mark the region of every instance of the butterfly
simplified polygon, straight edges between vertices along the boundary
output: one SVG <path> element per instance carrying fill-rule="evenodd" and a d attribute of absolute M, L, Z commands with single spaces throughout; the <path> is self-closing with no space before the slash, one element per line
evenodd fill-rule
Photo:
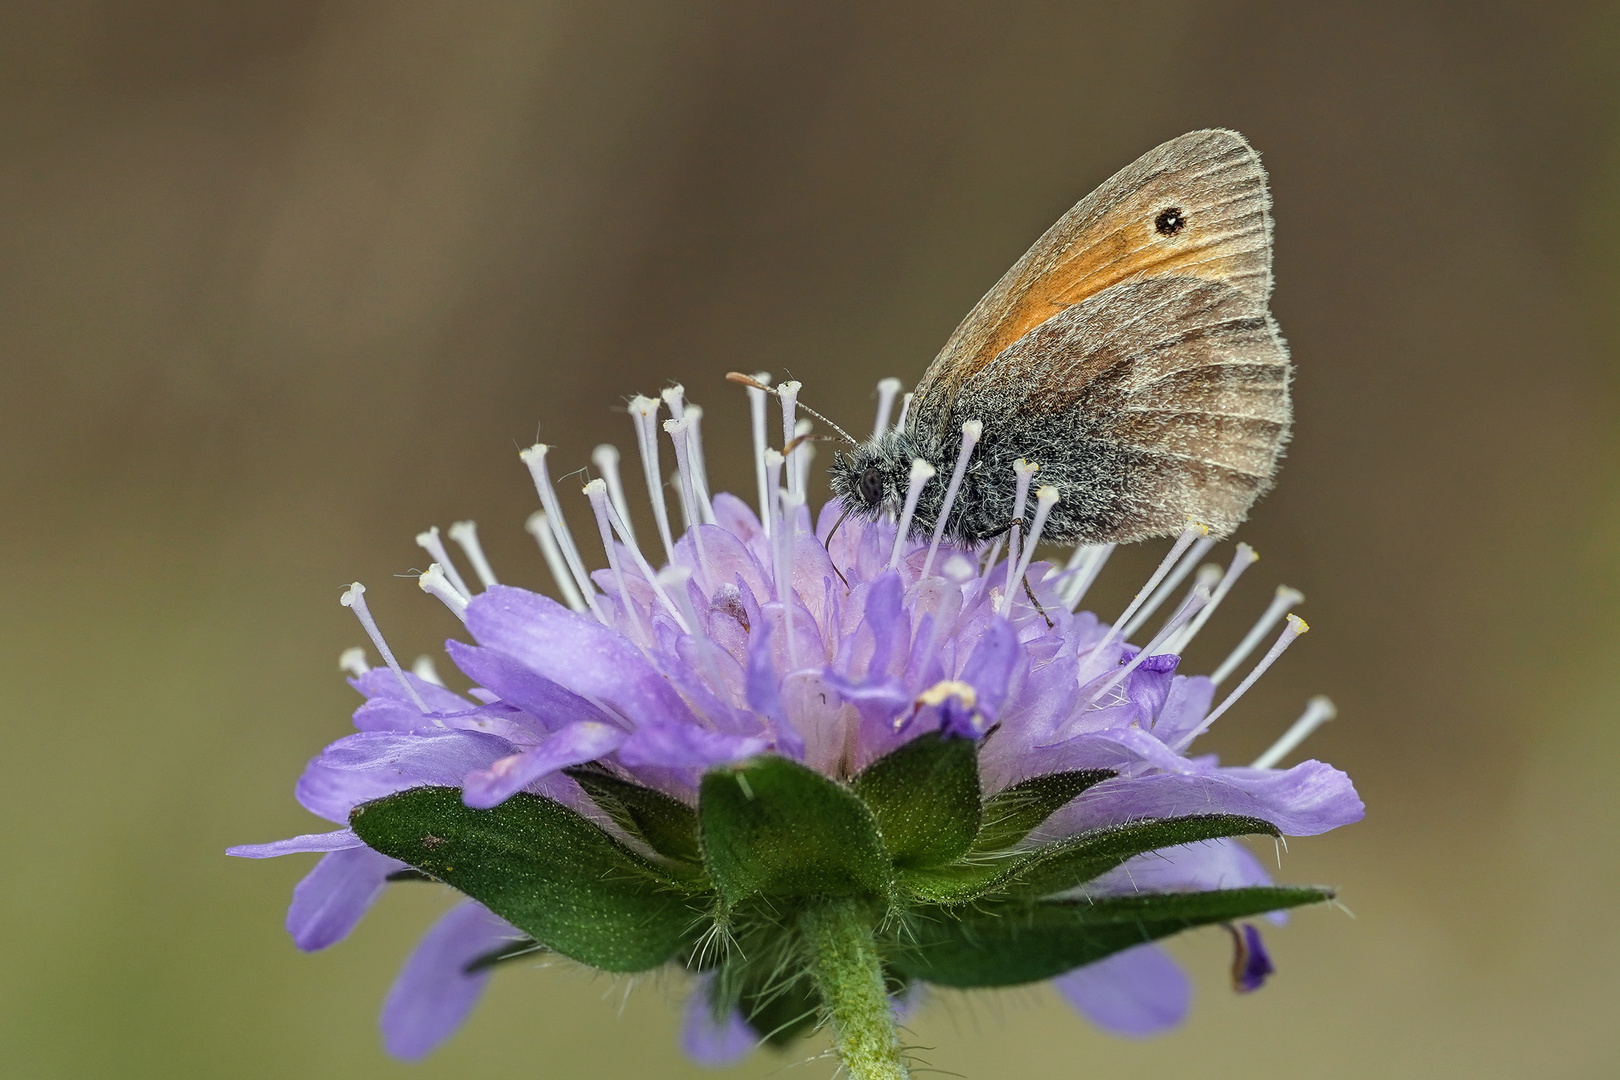
<path fill-rule="evenodd" d="M 1270 485 L 1291 427 L 1289 354 L 1267 305 L 1272 285 L 1272 218 L 1266 174 L 1249 142 L 1232 130 L 1202 130 L 1163 143 L 1120 171 L 1062 216 L 970 311 L 921 378 L 902 424 L 834 459 L 830 484 L 849 512 L 870 519 L 904 500 L 914 459 L 926 460 L 944 479 L 956 465 L 964 421 L 978 420 L 983 428 L 946 521 L 945 536 L 970 547 L 1004 532 L 1013 524 L 1017 459 L 1038 464 L 1037 483 L 1056 487 L 1059 497 L 1041 535 L 1057 543 L 1117 543 L 1179 533 L 1192 521 L 1219 538 L 1231 532 Z M 914 534 L 932 534 L 944 504 L 945 484 L 929 483 L 920 495 L 911 527 Z"/>

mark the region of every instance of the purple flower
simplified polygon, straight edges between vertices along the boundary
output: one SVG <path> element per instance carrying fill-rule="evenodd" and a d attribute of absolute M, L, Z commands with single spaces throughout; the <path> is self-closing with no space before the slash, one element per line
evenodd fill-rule
<path fill-rule="evenodd" d="M 386 663 L 371 669 L 355 649 L 343 661 L 364 701 L 353 715 L 358 733 L 337 740 L 311 761 L 294 789 L 299 802 L 340 829 L 229 852 L 255 858 L 305 851 L 326 853 L 295 891 L 287 925 L 300 949 L 321 949 L 344 938 L 402 863 L 370 850 L 346 826 L 356 805 L 425 784 L 460 788 L 467 807 L 493 808 L 522 790 L 603 819 L 565 768 L 599 761 L 624 777 L 693 805 L 706 771 L 763 754 L 781 755 L 841 781 L 921 734 L 976 740 L 984 795 L 1060 770 L 1105 769 L 1113 773 L 1047 818 L 1030 844 L 1155 818 L 1216 813 L 1262 818 L 1287 835 L 1313 835 L 1359 819 L 1364 809 L 1346 775 L 1317 761 L 1274 767 L 1332 708 L 1319 698 L 1273 750 L 1249 767 L 1221 766 L 1213 756 L 1188 756 L 1194 742 L 1306 628 L 1293 615 L 1266 655 L 1218 706 L 1216 689 L 1278 624 L 1298 595 L 1286 590 L 1214 676 L 1178 674 L 1179 655 L 1254 558 L 1241 543 L 1227 568 L 1199 566 L 1214 541 L 1189 528 L 1127 611 L 1110 625 L 1078 607 L 1112 547 L 1081 546 L 1061 566 L 1028 558 L 1058 491 L 1042 487 L 1023 558 L 910 536 L 907 519 L 840 525 L 842 506 L 828 503 L 813 524 L 805 501 L 811 446 L 799 442 L 787 457 L 764 447 L 763 392 L 752 388 L 762 515 L 730 494 L 709 495 L 698 431 L 702 413 L 675 389 L 664 395 L 674 418 L 664 424 L 679 463 L 678 512 L 689 525 L 679 536 L 670 528 L 658 449 L 657 400 L 638 397 L 632 404 L 658 534 L 634 534 L 615 451 L 598 448 L 599 477 L 584 488 L 607 567 L 590 571 L 550 477 L 546 445 L 523 451 L 544 508 L 530 522 L 565 602 L 497 582 L 469 522 L 450 529 L 479 583 L 475 590 L 458 574 L 435 529 L 417 538 L 436 560 L 420 582 L 464 623 L 466 639 L 446 642 L 447 656 L 474 687 L 462 695 L 444 687 L 425 658 L 407 672 L 394 658 L 355 585 L 344 594 Z M 390 993 L 382 1022 L 390 1052 L 417 1058 L 450 1034 L 472 1008 L 489 972 L 466 967 L 519 934 L 478 903 L 457 907 L 429 932 Z M 1191 1000 L 1186 977 L 1156 946 L 1143 944 L 1061 976 L 1057 989 L 1093 1022 L 1126 1035 L 1147 1035 L 1178 1023 Z M 1140 855 L 1085 885 L 1080 894 L 1098 898 L 1267 884 L 1263 867 L 1240 844 L 1225 839 Z M 697 1060 L 721 1064 L 750 1049 L 758 1038 L 736 1014 L 715 1017 L 702 980 L 690 1006 L 685 1046 Z M 1253 989 L 1271 969 L 1256 930 L 1243 926 L 1240 988 Z M 789 402 L 782 421 L 790 441 L 798 421 Z M 912 471 L 914 491 L 932 480 L 926 466 Z"/>

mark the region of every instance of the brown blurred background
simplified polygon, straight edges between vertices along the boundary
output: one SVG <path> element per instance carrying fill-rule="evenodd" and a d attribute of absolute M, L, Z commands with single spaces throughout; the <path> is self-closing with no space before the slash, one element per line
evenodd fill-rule
<path fill-rule="evenodd" d="M 1240 128 L 1266 156 L 1277 200 L 1277 313 L 1298 360 L 1296 437 L 1279 484 L 1244 532 L 1265 557 L 1188 662 L 1206 668 L 1282 580 L 1304 589 L 1313 632 L 1211 737 L 1235 761 L 1264 747 L 1316 691 L 1334 696 L 1342 713 L 1307 749 L 1353 773 L 1370 810 L 1364 824 L 1290 845 L 1284 879 L 1337 884 L 1354 916 L 1314 910 L 1270 936 L 1280 972 L 1264 992 L 1240 1000 L 1223 987 L 1226 938 L 1213 930 L 1177 942 L 1200 987 L 1193 1020 L 1172 1037 L 1137 1045 L 1092 1032 L 1045 990 L 936 1000 L 914 1029 L 934 1066 L 971 1077 L 1600 1077 L 1620 1074 L 1615 767 L 1620 761 L 1620 471 L 1616 350 L 1620 342 L 1620 14 L 1612 4 L 958 3 L 216 3 L 66 1 L 5 5 L 0 44 L 0 558 L 13 574 L 0 627 L 5 746 L 0 1075 L 22 1077 L 702 1076 L 673 1050 L 680 981 L 616 982 L 564 967 L 503 970 L 469 1027 L 424 1065 L 409 1070 L 381 1053 L 373 1021 L 393 973 L 445 897 L 429 887 L 395 887 L 351 939 L 322 955 L 297 954 L 280 927 L 289 891 L 311 861 L 233 862 L 222 848 L 318 828 L 289 795 L 303 760 L 349 728 L 337 653 L 362 638 L 337 593 L 358 576 L 398 652 L 427 652 L 457 627 L 401 573 L 425 563 L 412 534 L 472 516 L 505 580 L 544 587 L 544 569 L 521 525 L 536 500 L 514 451 L 540 434 L 576 466 L 605 438 L 633 447 L 622 396 L 681 380 L 710 411 L 710 465 L 721 486 L 750 491 L 733 366 L 801 377 L 808 401 L 853 427 L 868 424 L 877 377 L 914 379 L 973 300 L 1078 196 L 1158 141 L 1204 125 Z M 1095 596 L 1109 616 L 1162 548 L 1119 555 Z M 734 1074 L 761 1077 L 792 1061 L 760 1054 Z"/>

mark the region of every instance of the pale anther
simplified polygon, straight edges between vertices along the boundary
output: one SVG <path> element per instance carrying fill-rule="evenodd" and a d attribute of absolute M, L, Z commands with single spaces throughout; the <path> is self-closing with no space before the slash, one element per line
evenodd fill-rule
<path fill-rule="evenodd" d="M 417 657 L 413 662 L 411 669 L 412 674 L 422 681 L 441 687 L 446 686 L 437 671 L 435 663 L 431 656 L 424 654 Z"/>
<path fill-rule="evenodd" d="M 434 526 L 427 531 L 417 534 L 415 538 L 417 544 L 425 550 L 433 560 L 445 568 L 445 574 L 450 584 L 465 597 L 470 598 L 472 593 L 455 568 L 442 541 L 438 527 Z"/>
<path fill-rule="evenodd" d="M 887 431 L 895 400 L 902 387 L 901 381 L 893 376 L 881 380 L 877 385 L 878 399 L 877 413 L 873 431 L 873 439 L 879 438 Z"/>
<path fill-rule="evenodd" d="M 449 580 L 441 564 L 436 562 L 429 565 L 427 570 L 419 575 L 419 585 L 422 590 L 440 600 L 459 619 L 465 622 L 469 599 L 456 589 Z"/>
<path fill-rule="evenodd" d="M 339 669 L 357 678 L 365 674 L 371 669 L 366 657 L 365 649 L 358 646 L 352 646 L 342 652 L 339 659 Z"/>

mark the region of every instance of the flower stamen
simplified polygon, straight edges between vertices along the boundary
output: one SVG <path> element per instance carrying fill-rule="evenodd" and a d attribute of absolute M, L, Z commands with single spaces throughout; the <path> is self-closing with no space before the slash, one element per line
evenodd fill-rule
<path fill-rule="evenodd" d="M 1337 710 L 1331 699 L 1324 695 L 1317 695 L 1309 700 L 1305 711 L 1273 745 L 1251 763 L 1250 768 L 1261 769 L 1273 768 L 1321 725 L 1336 718 Z"/>
<path fill-rule="evenodd" d="M 1207 534 L 1207 529 L 1201 525 L 1189 524 L 1179 536 L 1153 573 L 1095 648 L 1099 653 L 1121 637 L 1122 629 L 1175 565 L 1188 547 L 1199 537 Z"/>
<path fill-rule="evenodd" d="M 428 655 L 424 654 L 417 657 L 413 662 L 411 670 L 412 674 L 423 681 L 437 686 L 444 687 L 445 683 L 438 673 L 433 658 Z"/>
<path fill-rule="evenodd" d="M 418 545 L 430 554 L 431 558 L 445 568 L 445 575 L 452 587 L 464 597 L 470 598 L 472 593 L 457 571 L 440 536 L 439 527 L 433 526 L 428 530 L 416 535 L 415 540 Z"/>
<path fill-rule="evenodd" d="M 1024 581 L 1042 532 L 1052 509 L 1060 500 L 1060 493 L 1054 485 L 1043 485 L 1037 492 L 1037 505 L 1028 540 L 1013 577 L 1002 599 L 1000 613 L 1005 617 L 1010 613 L 1016 590 Z M 1051 620 L 1047 618 L 1049 626 Z"/>
<path fill-rule="evenodd" d="M 760 521 L 765 535 L 769 536 L 772 515 L 770 494 L 773 489 L 767 484 L 766 457 L 768 438 L 766 416 L 766 397 L 770 374 L 757 372 L 753 378 L 756 385 L 745 384 L 749 399 L 754 452 L 754 461 L 758 493 Z"/>
<path fill-rule="evenodd" d="M 1011 597 L 1015 587 L 1014 575 L 1016 567 L 1020 560 L 1023 519 L 1029 490 L 1033 476 L 1039 469 L 1039 465 L 1020 458 L 1014 462 L 1015 480 L 1015 500 L 1012 520 L 1008 533 L 1008 556 L 1004 596 Z"/>
<path fill-rule="evenodd" d="M 962 424 L 962 437 L 958 457 L 948 483 L 919 580 L 926 579 L 929 575 L 970 458 L 983 432 L 983 423 L 977 420 L 969 420 Z"/>
<path fill-rule="evenodd" d="M 902 385 L 900 379 L 889 377 L 882 380 L 877 384 L 878 406 L 873 432 L 873 440 L 879 439 L 887 430 L 894 403 Z"/>
<path fill-rule="evenodd" d="M 454 522 L 447 531 L 449 537 L 461 547 L 484 589 L 499 583 L 481 546 L 477 533 L 476 523 L 470 520 Z"/>
<path fill-rule="evenodd" d="M 1222 703 L 1205 717 L 1199 724 L 1171 747 L 1179 754 L 1198 736 L 1209 729 L 1217 719 L 1232 707 L 1298 637 L 1308 631 L 1308 623 L 1291 613 L 1287 615 L 1288 623 L 1271 648 L 1261 660 Z"/>
<path fill-rule="evenodd" d="M 1060 593 L 1064 605 L 1071 613 L 1075 611 L 1104 567 L 1117 545 L 1111 544 L 1081 545 L 1077 547 L 1066 568 L 1066 573 L 1072 574 L 1064 584 Z"/>
<path fill-rule="evenodd" d="M 371 668 L 366 658 L 365 650 L 357 645 L 344 650 L 340 655 L 339 662 L 339 669 L 357 678 L 367 673 Z"/>
<path fill-rule="evenodd" d="M 1214 591 L 1211 600 L 1181 632 L 1171 646 L 1170 651 L 1181 655 L 1196 636 L 1247 568 L 1259 559 L 1252 547 L 1245 543 L 1239 543 L 1226 571 Z"/>
<path fill-rule="evenodd" d="M 639 450 L 643 465 L 644 477 L 658 530 L 666 552 L 666 561 L 674 562 L 674 543 L 670 527 L 660 470 L 657 431 L 659 400 L 638 394 L 631 401 L 629 408 L 636 430 Z"/>
<path fill-rule="evenodd" d="M 935 468 L 922 458 L 917 458 L 912 461 L 909 475 L 907 492 L 896 532 L 895 540 L 888 567 L 891 570 L 896 570 L 906 543 L 910 527 L 922 489 L 930 479 L 936 475 Z"/>
<path fill-rule="evenodd" d="M 619 599 L 630 622 L 644 646 L 652 643 L 639 611 L 629 593 L 620 562 L 617 556 L 610 516 L 611 510 L 604 479 L 598 478 L 590 481 L 583 489 L 592 506 L 610 568 L 619 592 Z"/>
<path fill-rule="evenodd" d="M 620 540 L 635 562 L 639 571 L 652 588 L 668 612 L 683 632 L 692 633 L 694 624 L 671 599 L 658 576 L 644 556 L 629 529 L 627 524 L 609 500 L 601 507 L 601 513 L 605 514 L 613 530 L 617 532 Z M 586 491 L 587 497 L 592 497 L 594 510 L 595 500 L 588 484 Z M 605 546 L 608 540 L 604 537 Z"/>
<path fill-rule="evenodd" d="M 701 435 L 701 421 L 704 415 L 703 408 L 695 404 L 687 404 L 683 418 L 687 424 L 687 443 L 694 487 L 694 501 L 704 524 L 716 524 L 708 482 Z"/>
<path fill-rule="evenodd" d="M 380 631 L 364 600 L 365 586 L 358 581 L 350 585 L 340 597 L 340 603 L 353 611 L 387 665 L 391 669 L 410 700 L 425 714 L 430 711 L 405 674 Z"/>
<path fill-rule="evenodd" d="M 592 461 L 606 482 L 609 496 L 631 542 L 634 542 L 634 531 L 630 518 L 630 513 L 626 495 L 623 487 L 620 469 L 621 455 L 616 446 L 605 443 L 595 447 L 592 453 Z"/>
<path fill-rule="evenodd" d="M 1126 664 L 1117 670 L 1097 689 L 1090 694 L 1080 712 L 1088 711 L 1106 694 L 1121 683 L 1144 662 L 1153 656 L 1164 655 L 1164 643 L 1201 608 L 1208 602 L 1210 595 L 1207 589 L 1200 587 L 1192 591 L 1156 636 L 1152 639 Z"/>
<path fill-rule="evenodd" d="M 440 600 L 465 624 L 469 599 L 454 587 L 440 563 L 434 562 L 418 578 L 420 589 Z"/>
<path fill-rule="evenodd" d="M 1216 542 L 1211 536 L 1201 536 L 1191 546 L 1159 586 L 1125 626 L 1121 632 L 1122 639 L 1128 640 L 1151 616 L 1199 563 Z"/>
<path fill-rule="evenodd" d="M 780 402 L 782 418 L 782 436 L 784 448 L 794 440 L 798 433 L 796 416 L 797 396 L 802 385 L 794 379 L 779 385 L 775 392 Z M 784 449 L 784 455 L 788 456 L 787 475 L 788 492 L 796 494 L 804 494 L 796 485 L 798 470 L 795 459 Z M 790 453 L 799 453 L 797 448 Z"/>
<path fill-rule="evenodd" d="M 539 443 L 519 453 L 520 458 L 529 468 L 553 535 L 565 562 L 573 576 L 585 603 L 605 626 L 610 622 L 595 600 L 595 590 L 581 559 L 563 514 L 548 472 L 547 458 L 550 448 L 547 444 Z"/>
<path fill-rule="evenodd" d="M 537 510 L 529 516 L 524 527 L 536 540 L 559 591 L 563 594 L 564 601 L 573 611 L 582 612 L 589 610 L 563 559 L 548 518 L 544 510 Z"/>
<path fill-rule="evenodd" d="M 1291 608 L 1304 600 L 1304 596 L 1299 591 L 1284 585 L 1278 585 L 1272 603 L 1256 622 L 1248 633 L 1210 677 L 1215 686 L 1219 686 L 1247 657 L 1277 622 Z"/>

